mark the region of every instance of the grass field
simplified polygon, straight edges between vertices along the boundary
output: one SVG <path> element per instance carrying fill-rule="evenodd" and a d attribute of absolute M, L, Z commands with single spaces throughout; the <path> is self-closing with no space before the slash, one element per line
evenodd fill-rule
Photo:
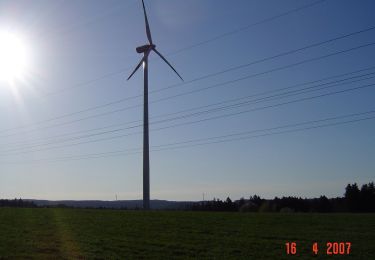
<path fill-rule="evenodd" d="M 160 259 L 188 258 L 231 259 L 307 259 L 317 258 L 312 255 L 312 242 L 319 242 L 319 256 L 326 258 L 326 242 L 352 242 L 350 254 L 346 256 L 333 256 L 333 258 L 362 259 L 375 259 L 375 214 L 264 214 L 200 212 L 132 211 L 72 209 L 50 209 L 0 208 L 0 259 L 27 258 L 61 258 L 70 259 L 74 258 L 137 259 L 147 258 Z M 286 255 L 285 242 L 297 242 L 297 256 Z"/>

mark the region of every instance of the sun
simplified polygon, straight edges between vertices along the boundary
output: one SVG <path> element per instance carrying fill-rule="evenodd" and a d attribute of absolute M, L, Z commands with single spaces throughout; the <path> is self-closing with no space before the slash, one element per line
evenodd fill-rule
<path fill-rule="evenodd" d="M 0 81 L 4 81 L 8 83 L 13 83 L 17 80 L 21 80 L 25 75 L 28 62 L 28 55 L 26 46 L 24 42 L 21 37 L 14 33 L 7 31 L 0 31 Z"/>

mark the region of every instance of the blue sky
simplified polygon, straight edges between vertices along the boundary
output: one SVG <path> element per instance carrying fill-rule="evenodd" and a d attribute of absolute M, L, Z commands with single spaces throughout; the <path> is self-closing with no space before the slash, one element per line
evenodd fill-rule
<path fill-rule="evenodd" d="M 229 71 L 223 71 L 317 43 L 370 28 L 375 26 L 373 12 L 375 4 L 372 0 L 357 1 L 241 0 L 234 1 L 214 0 L 145 0 L 154 43 L 185 79 L 185 84 L 153 53 L 150 59 L 150 92 L 151 199 L 200 200 L 204 192 L 206 199 L 231 197 L 237 199 L 255 194 L 268 198 L 287 196 L 315 197 L 324 194 L 330 197 L 342 196 L 347 183 L 364 183 L 375 180 L 375 133 L 374 106 L 375 91 L 373 87 L 375 45 L 363 46 L 375 42 L 375 29 L 370 30 L 293 53 Z M 0 1 L 0 29 L 14 31 L 25 39 L 30 53 L 29 70 L 23 81 L 17 81 L 12 89 L 7 82 L 0 82 L 0 198 L 71 199 L 115 199 L 142 199 L 142 154 L 137 149 L 142 147 L 141 131 L 143 82 L 142 71 L 136 73 L 130 81 L 125 80 L 141 58 L 134 48 L 147 43 L 141 4 L 139 0 L 111 1 Z M 303 125 L 317 128 L 281 133 L 284 129 L 253 132 L 238 140 L 222 137 L 248 131 L 259 130 L 359 113 L 367 114 Z M 320 89 L 276 99 L 277 89 L 296 85 L 291 91 L 319 85 Z M 193 115 L 192 113 L 249 101 L 250 103 Z M 344 84 L 323 88 L 339 81 Z M 333 126 L 320 127 L 327 123 L 339 123 Z M 202 141 L 180 143 L 198 139 Z M 302 85 L 317 80 L 314 84 Z M 179 119 L 174 117 L 190 115 Z"/>

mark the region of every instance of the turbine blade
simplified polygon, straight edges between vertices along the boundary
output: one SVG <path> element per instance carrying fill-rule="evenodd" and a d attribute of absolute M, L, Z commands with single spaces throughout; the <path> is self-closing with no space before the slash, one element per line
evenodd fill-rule
<path fill-rule="evenodd" d="M 129 80 L 131 78 L 141 65 L 143 63 L 143 59 L 142 59 L 137 66 L 133 71 L 129 77 L 126 79 Z"/>
<path fill-rule="evenodd" d="M 166 59 L 167 58 L 162 57 L 164 56 L 154 48 L 152 49 L 166 62 L 173 71 L 177 74 L 179 78 L 183 81 L 183 79 L 180 75 L 173 67 Z"/>
<path fill-rule="evenodd" d="M 145 6 L 144 1 L 145 0 L 142 0 L 142 2 L 144 13 L 145 20 L 146 30 L 147 37 L 149 41 L 150 44 L 154 43 L 152 41 L 151 33 L 148 20 Z"/>
<path fill-rule="evenodd" d="M 138 65 L 136 67 L 131 74 L 127 79 L 128 81 L 130 79 L 139 68 L 142 64 L 144 62 L 145 58 L 142 58 Z"/>
<path fill-rule="evenodd" d="M 138 64 L 131 74 L 127 79 L 128 80 L 130 79 L 139 68 L 146 59 L 148 56 L 151 50 L 149 49 L 145 52 L 144 56 Z"/>

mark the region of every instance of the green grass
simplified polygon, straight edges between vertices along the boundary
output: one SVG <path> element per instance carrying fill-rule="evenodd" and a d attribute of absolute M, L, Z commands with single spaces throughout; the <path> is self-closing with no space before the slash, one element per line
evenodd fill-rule
<path fill-rule="evenodd" d="M 375 259 L 375 214 L 270 214 L 187 212 L 176 212 L 154 211 L 148 212 L 134 211 L 68 209 L 22 209 L 0 208 L 0 259 L 26 258 L 47 259 L 55 258 L 66 259 L 78 258 L 87 259 L 140 259 L 144 258 L 161 259 L 189 258 L 222 259 L 312 259 L 328 258 L 325 254 L 325 245 L 327 241 L 352 242 L 350 256 L 332 256 L 336 259 L 346 258 L 351 259 Z M 285 245 L 289 241 L 297 242 L 297 256 L 286 256 Z M 312 242 L 318 242 L 320 246 L 319 257 L 313 257 L 311 251 Z"/>

